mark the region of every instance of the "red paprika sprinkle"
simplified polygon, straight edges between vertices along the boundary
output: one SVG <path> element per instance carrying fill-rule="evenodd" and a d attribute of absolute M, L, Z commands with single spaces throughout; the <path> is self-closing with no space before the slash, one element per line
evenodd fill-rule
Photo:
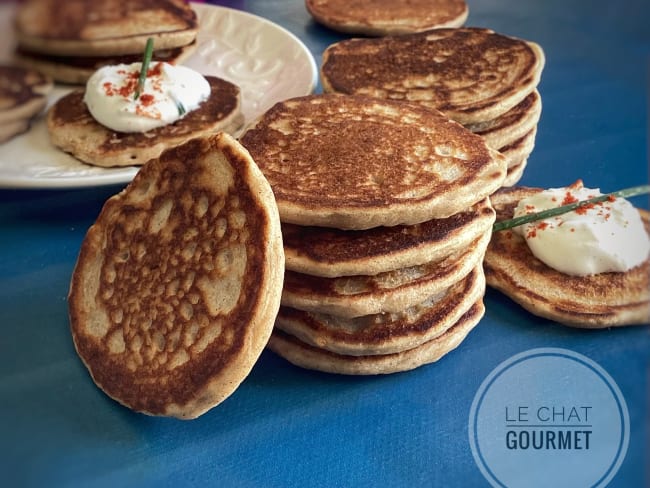
<path fill-rule="evenodd" d="M 145 106 L 149 106 L 153 104 L 155 100 L 154 96 L 150 94 L 144 94 L 139 97 L 140 98 L 140 102 Z"/>
<path fill-rule="evenodd" d="M 562 205 L 567 205 L 573 203 L 575 203 L 579 201 L 575 196 L 570 193 L 572 192 L 567 191 L 562 202 Z"/>
<path fill-rule="evenodd" d="M 110 82 L 105 82 L 103 85 L 103 86 L 105 93 L 106 96 L 113 96 L 114 94 L 114 88 L 112 83 Z"/>

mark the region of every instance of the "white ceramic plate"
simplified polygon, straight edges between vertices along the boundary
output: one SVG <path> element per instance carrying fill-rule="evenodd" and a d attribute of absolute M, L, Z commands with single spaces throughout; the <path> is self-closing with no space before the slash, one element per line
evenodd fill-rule
<path fill-rule="evenodd" d="M 223 7 L 200 4 L 193 4 L 199 18 L 200 26 L 196 51 L 183 63 L 204 74 L 218 76 L 240 86 L 242 94 L 242 110 L 247 123 L 278 101 L 311 93 L 317 84 L 317 68 L 313 57 L 305 45 L 289 31 L 265 19 L 245 12 Z M 50 144 L 43 114 L 34 121 L 28 132 L 0 145 L 0 188 L 64 188 L 94 186 L 129 182 L 137 172 L 138 167 L 104 168 L 83 164 Z M 9 60 L 14 44 L 10 24 L 13 14 L 13 5 L 0 5 L 0 60 Z M 58 86 L 49 98 L 50 105 L 69 90 Z"/>

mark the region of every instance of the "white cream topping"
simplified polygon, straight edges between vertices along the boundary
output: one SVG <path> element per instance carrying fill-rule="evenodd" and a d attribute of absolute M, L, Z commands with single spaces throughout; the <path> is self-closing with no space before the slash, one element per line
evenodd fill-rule
<path fill-rule="evenodd" d="M 199 73 L 189 68 L 162 62 L 152 62 L 149 68 L 144 89 L 136 100 L 135 93 L 142 64 L 138 63 L 107 66 L 96 71 L 87 82 L 84 100 L 91 115 L 102 125 L 119 132 L 143 132 L 175 122 L 197 107 L 210 96 L 210 86 L 207 80 Z"/>
<path fill-rule="evenodd" d="M 650 253 L 650 240 L 638 212 L 631 203 L 623 198 L 616 198 L 604 202 L 591 204 L 585 207 L 554 217 L 529 223 L 516 227 L 514 231 L 524 237 L 532 253 L 539 259 L 550 267 L 569 275 L 583 276 L 606 272 L 625 272 L 645 261 Z M 567 188 L 555 188 L 543 191 L 528 198 L 521 200 L 515 210 L 514 217 L 544 210 L 602 195 L 599 189 L 590 189 L 575 185 Z"/>

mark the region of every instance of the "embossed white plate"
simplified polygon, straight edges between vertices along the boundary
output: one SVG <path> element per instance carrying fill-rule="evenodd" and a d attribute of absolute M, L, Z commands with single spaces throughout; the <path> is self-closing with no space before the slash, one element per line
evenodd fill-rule
<path fill-rule="evenodd" d="M 289 31 L 265 19 L 245 12 L 223 7 L 194 3 L 193 7 L 199 16 L 200 28 L 195 53 L 184 63 L 203 74 L 219 76 L 240 86 L 242 94 L 242 111 L 247 123 L 279 101 L 312 93 L 317 83 L 317 68 L 313 57 L 305 45 Z M 104 185 L 129 182 L 137 172 L 138 167 L 104 168 L 86 165 L 50 145 L 43 114 L 34 121 L 28 132 L 0 145 L 0 188 L 67 188 Z M 9 60 L 13 47 L 10 22 L 13 16 L 13 5 L 0 5 L 0 60 Z M 50 105 L 70 89 L 56 87 L 48 100 Z"/>

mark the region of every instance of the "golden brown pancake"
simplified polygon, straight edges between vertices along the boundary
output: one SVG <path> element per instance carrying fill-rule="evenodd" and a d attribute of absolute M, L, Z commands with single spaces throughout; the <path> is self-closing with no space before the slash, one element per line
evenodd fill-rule
<path fill-rule="evenodd" d="M 533 255 L 524 239 L 510 230 L 494 232 L 486 254 L 484 264 L 487 284 L 501 291 L 532 313 L 569 326 L 585 328 L 599 328 L 650 323 L 650 258 L 640 265 L 627 272 L 613 272 L 584 276 L 571 276 L 549 267 Z M 512 218 L 514 210 L 519 200 L 543 190 L 539 188 L 515 187 L 498 191 L 491 199 L 497 213 L 497 221 Z M 650 212 L 640 209 L 647 230 L 650 234 Z"/>
<path fill-rule="evenodd" d="M 372 96 L 384 99 L 411 101 L 440 111 L 462 124 L 473 124 L 495 119 L 504 114 L 521 102 L 532 92 L 539 82 L 544 63 L 544 55 L 540 46 L 535 43 L 499 34 L 488 29 L 476 28 L 436 29 L 419 33 L 370 39 L 347 39 L 331 45 L 324 51 L 320 77 L 325 92 Z"/>
<path fill-rule="evenodd" d="M 494 119 L 483 122 L 472 124 L 465 126 L 472 131 L 484 137 L 488 145 L 493 148 L 499 150 L 507 145 L 511 144 L 536 128 L 538 122 L 541 116 L 542 108 L 541 98 L 539 93 L 536 89 L 521 102 L 504 114 Z"/>
<path fill-rule="evenodd" d="M 195 40 L 198 30 L 197 17 L 190 5 L 182 0 L 104 0 L 100 2 L 93 0 L 27 0 L 20 3 L 15 18 L 16 37 L 19 45 L 33 52 L 65 56 L 96 56 L 143 53 L 148 38 L 153 38 L 155 49 L 168 49 L 188 45 Z"/>
<path fill-rule="evenodd" d="M 0 124 L 0 143 L 7 141 L 15 136 L 27 131 L 30 127 L 31 119 L 19 119 L 21 120 L 14 121 L 4 122 Z"/>
<path fill-rule="evenodd" d="M 282 302 L 284 306 L 306 311 L 335 315 L 339 317 L 348 318 L 385 312 L 397 313 L 422 301 L 422 297 L 429 296 L 440 293 L 450 286 L 464 278 L 473 268 L 482 263 L 485 251 L 490 238 L 489 230 L 463 248 L 440 260 L 384 272 L 376 275 L 361 275 L 332 278 L 317 277 L 287 270 L 285 274 Z"/>
<path fill-rule="evenodd" d="M 136 54 L 112 56 L 57 56 L 35 53 L 18 48 L 14 54 L 14 58 L 22 66 L 32 68 L 49 76 L 54 80 L 61 83 L 76 84 L 85 84 L 90 76 L 101 67 L 120 64 L 129 64 L 142 61 L 142 54 Z M 186 46 L 170 49 L 153 51 L 152 60 L 175 64 L 179 64 L 191 54 L 197 46 L 193 43 Z"/>
<path fill-rule="evenodd" d="M 510 187 L 516 185 L 523 176 L 524 171 L 527 165 L 527 159 L 520 162 L 513 165 L 512 167 L 508 168 L 508 172 L 506 177 L 503 182 L 502 187 Z"/>
<path fill-rule="evenodd" d="M 125 133 L 117 132 L 102 125 L 93 118 L 83 101 L 84 91 L 75 91 L 59 99 L 49 110 L 47 118 L 48 129 L 52 143 L 82 161 L 93 165 L 106 167 L 140 165 L 151 159 L 159 156 L 163 150 L 173 147 L 196 137 L 205 136 L 218 131 L 233 132 L 244 122 L 241 110 L 240 89 L 235 85 L 217 77 L 205 76 L 211 87 L 211 96 L 195 110 L 188 112 L 185 116 L 174 123 L 144 132 Z"/>
<path fill-rule="evenodd" d="M 447 27 L 459 27 L 463 25 L 468 15 L 468 9 L 465 0 L 360 0 L 353 2 L 342 0 L 306 0 L 305 4 L 308 11 L 316 21 L 332 29 L 343 32 L 364 35 L 376 36 L 416 32 L 429 29 Z"/>
<path fill-rule="evenodd" d="M 47 76 L 41 74 L 34 70 L 10 65 L 0 65 L 0 124 L 7 124 L 12 122 L 27 121 L 40 112 L 46 106 L 47 94 L 52 90 L 52 80 Z"/>
<path fill-rule="evenodd" d="M 126 189 L 108 200 L 84 239 L 70 284 L 69 307 L 72 336 L 78 353 L 98 387 L 123 405 L 146 414 L 191 418 L 197 417 L 227 398 L 246 377 L 265 346 L 279 307 L 284 267 L 279 216 L 270 187 L 244 148 L 224 132 L 202 139 L 195 139 L 168 151 L 143 166 Z"/>
<path fill-rule="evenodd" d="M 379 273 L 440 260 L 468 246 L 476 239 L 490 230 L 495 218 L 495 214 L 488 200 L 484 199 L 470 208 L 444 219 L 433 219 L 424 223 L 407 226 L 379 227 L 360 231 L 347 231 L 331 228 L 300 226 L 282 223 L 287 269 L 301 273 L 317 276 L 330 277 L 359 275 L 375 275 Z"/>
<path fill-rule="evenodd" d="M 260 117 L 253 126 L 247 129 L 241 139 L 272 185 L 283 222 L 306 226 L 320 226 L 344 229 L 367 229 L 380 226 L 411 225 L 437 218 L 445 218 L 464 210 L 487 196 L 500 186 L 506 172 L 505 160 L 501 154 L 487 147 L 483 139 L 438 112 L 414 104 L 363 97 L 328 94 L 300 97 L 278 103 Z"/>
<path fill-rule="evenodd" d="M 484 296 L 485 288 L 483 269 L 479 266 L 458 282 L 449 287 L 429 296 L 422 296 L 417 304 L 396 312 L 386 312 L 350 318 L 346 318 L 328 314 L 304 311 L 282 306 L 277 318 L 275 327 L 310 345 L 339 354 L 361 356 L 383 354 L 390 354 L 414 348 L 441 335 L 459 319 L 476 302 Z"/>
<path fill-rule="evenodd" d="M 508 170 L 519 165 L 523 160 L 527 160 L 534 148 L 535 144 L 537 129 L 535 126 L 531 131 L 509 144 L 499 148 L 499 152 L 506 158 Z"/>
<path fill-rule="evenodd" d="M 305 368 L 338 374 L 359 375 L 365 375 L 386 374 L 410 370 L 429 363 L 435 362 L 455 348 L 464 340 L 469 332 L 478 324 L 484 313 L 484 306 L 481 299 L 466 313 L 460 318 L 456 324 L 440 336 L 415 348 L 392 354 L 360 356 L 341 355 L 305 344 L 294 337 L 279 330 L 275 329 L 268 343 L 268 348 L 295 365 Z"/>

